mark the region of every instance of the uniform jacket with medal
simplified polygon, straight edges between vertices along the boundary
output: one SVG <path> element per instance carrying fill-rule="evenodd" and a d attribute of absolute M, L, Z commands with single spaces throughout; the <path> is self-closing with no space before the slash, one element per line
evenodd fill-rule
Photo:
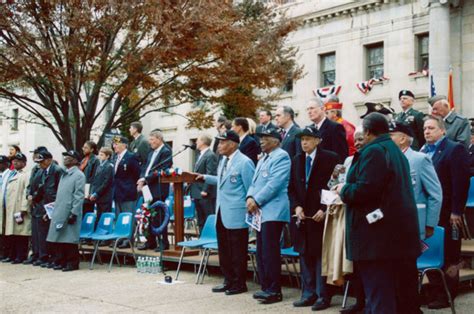
<path fill-rule="evenodd" d="M 413 140 L 411 148 L 418 151 L 425 143 L 423 127 L 424 123 L 423 119 L 425 118 L 423 113 L 412 108 L 410 108 L 405 112 L 401 112 L 396 115 L 395 121 L 400 122 L 407 123 L 411 128 L 414 135 Z"/>
<path fill-rule="evenodd" d="M 291 161 L 287 152 L 280 148 L 276 148 L 271 153 L 260 159 L 257 165 L 253 179 L 247 195 L 248 198 L 253 198 L 262 212 L 261 222 L 264 223 L 270 221 L 290 222 L 290 215 L 288 193 L 288 187 L 291 169 Z"/>
<path fill-rule="evenodd" d="M 137 199 L 137 195 L 136 184 L 139 178 L 140 172 L 140 166 L 138 160 L 134 154 L 127 150 L 123 157 L 120 161 L 116 169 L 115 175 L 114 188 L 114 201 L 121 202 L 134 201 Z"/>
<path fill-rule="evenodd" d="M 245 221 L 245 216 L 247 211 L 246 204 L 246 198 L 248 190 L 250 186 L 255 169 L 254 163 L 246 156 L 237 149 L 224 174 L 222 174 L 225 157 L 224 155 L 219 164 L 216 176 L 208 175 L 204 175 L 205 183 L 217 186 L 216 209 L 216 213 L 220 213 L 223 225 L 228 229 L 241 229 L 249 227 Z"/>
<path fill-rule="evenodd" d="M 47 240 L 48 242 L 63 243 L 78 243 L 82 219 L 82 213 L 84 198 L 85 180 L 85 176 L 79 168 L 75 166 L 67 170 L 63 175 L 60 180 L 58 188 L 57 195 L 54 205 L 54 210 L 51 219 Z M 73 224 L 68 224 L 68 219 L 72 213 L 77 216 L 76 222 Z"/>
<path fill-rule="evenodd" d="M 0 206 L 4 207 L 2 202 L 6 201 L 5 217 L 1 217 L 1 229 L 4 235 L 18 235 L 27 236 L 31 235 L 31 217 L 28 211 L 29 206 L 29 202 L 27 199 L 27 189 L 29 181 L 29 171 L 28 173 L 25 168 L 20 170 L 11 170 L 8 174 L 8 181 L 6 185 L 5 201 L 3 193 L 0 197 Z M 24 212 L 23 222 L 19 224 L 15 221 L 14 214 Z M 3 212 L 3 207 L 0 212 Z M 6 178 L 2 179 L 6 181 Z"/>
<path fill-rule="evenodd" d="M 313 217 L 319 209 L 326 211 L 326 206 L 321 204 L 321 189 L 328 189 L 327 184 L 335 167 L 338 163 L 339 157 L 336 153 L 321 149 L 317 149 L 316 154 L 311 169 L 307 184 L 306 183 L 306 154 L 304 153 L 295 156 L 292 162 L 292 167 L 289 188 L 290 207 L 293 213 L 297 206 L 301 206 L 306 217 Z M 302 221 L 297 229 L 294 246 L 296 251 L 302 254 L 317 256 L 321 256 L 322 241 L 324 226 L 324 220 L 319 223 L 309 218 Z"/>
<path fill-rule="evenodd" d="M 344 186 L 341 192 L 341 199 L 346 205 L 346 246 L 348 259 L 354 261 L 368 261 L 388 259 L 417 258 L 420 253 L 420 240 L 417 210 L 413 190 L 408 161 L 401 151 L 391 139 L 388 134 L 384 134 L 371 141 L 355 155 Z M 366 215 L 377 209 L 381 209 L 385 217 L 371 224 L 367 222 Z"/>

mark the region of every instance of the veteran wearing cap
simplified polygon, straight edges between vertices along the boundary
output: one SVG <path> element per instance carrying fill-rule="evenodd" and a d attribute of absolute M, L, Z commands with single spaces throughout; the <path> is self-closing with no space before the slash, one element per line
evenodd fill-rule
<path fill-rule="evenodd" d="M 438 95 L 427 99 L 430 105 L 432 110 L 432 115 L 442 118 L 444 122 L 446 129 L 446 137 L 454 141 L 462 144 L 468 149 L 470 142 L 470 124 L 468 119 L 459 115 L 452 109 L 451 109 L 446 96 L 442 95 Z"/>
<path fill-rule="evenodd" d="M 228 295 L 240 294 L 247 291 L 246 281 L 247 263 L 248 227 L 245 221 L 246 209 L 246 196 L 251 183 L 255 168 L 253 161 L 243 154 L 238 148 L 240 142 L 239 135 L 230 129 L 215 137 L 218 141 L 218 152 L 222 157 L 217 170 L 217 175 L 198 175 L 197 180 L 204 179 L 205 183 L 217 186 L 216 210 L 216 225 L 220 268 L 224 276 L 224 283 L 213 288 L 212 292 L 222 292 Z"/>
<path fill-rule="evenodd" d="M 5 217 L 0 217 L 2 221 L 0 226 L 6 240 L 6 257 L 2 262 L 10 262 L 14 264 L 22 263 L 27 257 L 28 253 L 29 237 L 31 234 L 31 217 L 28 212 L 28 202 L 25 196 L 28 183 L 28 173 L 25 169 L 27 161 L 27 157 L 22 153 L 16 153 L 11 159 L 14 169 L 10 171 L 6 180 L 3 193 L 0 197 L 0 201 Z"/>
<path fill-rule="evenodd" d="M 261 144 L 261 148 L 265 156 L 259 160 L 251 185 L 247 194 L 247 209 L 250 214 L 256 215 L 261 214 L 261 230 L 257 232 L 257 262 L 258 272 L 262 290 L 254 294 L 255 298 L 266 304 L 282 301 L 280 275 L 281 271 L 280 254 L 280 237 L 284 225 L 290 221 L 290 215 L 288 195 L 288 186 L 291 168 L 291 161 L 287 152 L 280 148 L 281 137 L 278 131 L 274 130 L 267 130 L 257 134 L 260 138 Z"/>
<path fill-rule="evenodd" d="M 40 169 L 37 173 L 35 180 L 34 187 L 30 187 L 32 206 L 31 205 L 32 221 L 32 244 L 33 254 L 28 262 L 30 262 L 35 266 L 52 267 L 50 258 L 52 253 L 48 248 L 46 239 L 49 231 L 50 221 L 45 209 L 44 205 L 55 202 L 60 179 L 64 172 L 62 168 L 53 162 L 53 155 L 48 151 L 42 151 L 37 154 L 35 160 Z"/>
<path fill-rule="evenodd" d="M 63 153 L 63 160 L 66 171 L 60 180 L 54 205 L 54 210 L 52 214 L 47 240 L 54 249 L 54 270 L 71 271 L 78 270 L 80 258 L 78 247 L 82 217 L 83 201 L 84 203 L 85 176 L 78 167 L 81 158 L 78 152 L 71 150 Z"/>
<path fill-rule="evenodd" d="M 423 123 L 424 114 L 421 112 L 414 109 L 413 106 L 415 98 L 414 94 L 408 90 L 401 90 L 399 93 L 399 97 L 400 105 L 403 111 L 395 115 L 394 120 L 398 122 L 403 122 L 409 125 L 411 129 L 413 134 L 411 148 L 418 151 L 424 144 L 425 142 L 423 131 Z"/>
<path fill-rule="evenodd" d="M 300 253 L 300 261 L 302 284 L 303 289 L 301 299 L 293 303 L 295 307 L 312 306 L 314 310 L 324 310 L 330 306 L 331 295 L 326 286 L 326 278 L 321 276 L 321 256 L 326 206 L 321 203 L 321 189 L 328 189 L 327 184 L 339 159 L 337 153 L 318 148 L 321 141 L 320 132 L 313 126 L 308 126 L 295 136 L 300 137 L 303 153 L 293 157 L 289 189 L 290 207 L 295 211 L 298 221 L 298 226 L 294 245 L 296 251 Z"/>
<path fill-rule="evenodd" d="M 432 162 L 428 155 L 423 153 L 414 151 L 410 146 L 413 140 L 413 134 L 411 126 L 402 122 L 394 122 L 390 124 L 390 135 L 392 139 L 402 151 L 409 162 L 411 178 L 418 210 L 418 218 L 420 230 L 420 238 L 424 239 L 433 235 L 434 227 L 438 225 L 442 201 L 442 191 L 440 183 Z"/>

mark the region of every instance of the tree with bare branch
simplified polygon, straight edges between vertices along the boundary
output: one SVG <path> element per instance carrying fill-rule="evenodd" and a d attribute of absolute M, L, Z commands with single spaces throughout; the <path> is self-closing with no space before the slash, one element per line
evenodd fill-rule
<path fill-rule="evenodd" d="M 205 109 L 201 108 L 188 112 L 189 127 L 208 127 L 212 115 L 224 103 L 233 103 L 251 113 L 278 96 L 272 92 L 255 94 L 254 90 L 274 91 L 288 79 L 289 72 L 295 80 L 301 75 L 301 69 L 294 62 L 296 50 L 285 46 L 285 39 L 297 26 L 296 22 L 286 18 L 284 14 L 254 1 L 247 0 L 237 5 L 218 0 L 142 0 L 138 1 L 110 0 L 8 0 L 0 2 L 0 98 L 18 106 L 35 118 L 36 122 L 48 127 L 64 148 L 80 148 L 98 126 L 104 131 L 119 127 L 138 113 L 143 116 L 151 112 L 167 110 L 171 107 L 199 100 L 210 105 Z M 122 113 L 120 109 L 125 101 L 129 109 Z M 237 90 L 251 91 L 237 94 Z M 106 110 L 109 114 L 104 120 Z"/>

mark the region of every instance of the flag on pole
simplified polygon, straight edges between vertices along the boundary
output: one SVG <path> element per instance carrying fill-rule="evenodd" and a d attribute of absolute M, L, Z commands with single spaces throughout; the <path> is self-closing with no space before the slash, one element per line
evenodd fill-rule
<path fill-rule="evenodd" d="M 434 80 L 432 73 L 430 76 L 430 97 L 436 96 L 436 92 Z"/>
<path fill-rule="evenodd" d="M 450 109 L 453 110 L 455 106 L 454 102 L 453 87 L 452 68 L 450 67 L 448 79 L 448 102 L 450 106 Z"/>

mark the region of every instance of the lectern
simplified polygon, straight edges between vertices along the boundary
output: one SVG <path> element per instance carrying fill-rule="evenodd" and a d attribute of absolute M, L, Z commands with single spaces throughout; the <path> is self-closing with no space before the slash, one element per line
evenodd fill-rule
<path fill-rule="evenodd" d="M 173 183 L 174 197 L 174 209 L 175 223 L 174 228 L 175 242 L 175 246 L 169 250 L 164 251 L 164 254 L 170 256 L 180 256 L 181 252 L 181 248 L 176 244 L 184 240 L 184 215 L 183 192 L 183 183 L 191 183 L 195 182 L 196 175 L 188 172 L 184 172 L 180 175 L 172 176 L 162 176 L 159 180 L 163 183 Z M 187 250 L 185 255 L 197 255 L 199 251 L 193 250 Z"/>

